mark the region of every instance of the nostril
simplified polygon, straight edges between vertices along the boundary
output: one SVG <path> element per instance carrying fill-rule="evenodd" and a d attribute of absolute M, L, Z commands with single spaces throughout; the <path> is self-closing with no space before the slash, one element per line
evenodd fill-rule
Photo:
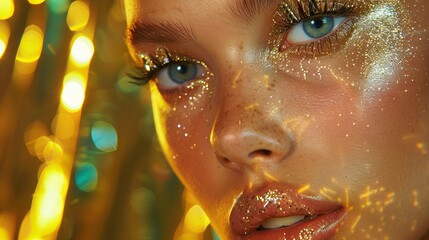
<path fill-rule="evenodd" d="M 254 151 L 249 154 L 249 158 L 264 157 L 269 157 L 272 153 L 272 151 L 270 150 L 264 149 L 261 149 Z"/>

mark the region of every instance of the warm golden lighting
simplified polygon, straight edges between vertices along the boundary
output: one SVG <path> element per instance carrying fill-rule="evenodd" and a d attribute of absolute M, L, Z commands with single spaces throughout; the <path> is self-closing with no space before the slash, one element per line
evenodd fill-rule
<path fill-rule="evenodd" d="M 46 0 L 28 0 L 29 3 L 35 5 L 37 5 L 42 3 Z"/>
<path fill-rule="evenodd" d="M 2 228 L 1 226 L 0 229 L 0 239 L 4 240 L 8 240 L 12 239 L 12 238 L 7 230 Z"/>
<path fill-rule="evenodd" d="M 9 18 L 13 16 L 15 8 L 13 0 L 0 0 L 0 20 L 8 19 Z"/>
<path fill-rule="evenodd" d="M 69 10 L 67 16 L 67 24 L 71 31 L 78 31 L 84 29 L 87 24 L 89 19 L 90 13 L 89 7 L 87 3 L 77 0 L 79 1 L 75 1 L 70 5 Z"/>
<path fill-rule="evenodd" d="M 73 41 L 71 49 L 71 58 L 73 62 L 74 63 L 78 66 L 80 67 L 87 66 L 90 62 L 94 53 L 94 47 L 92 41 L 88 38 L 84 36 L 79 36 Z"/>
<path fill-rule="evenodd" d="M 210 222 L 208 218 L 201 207 L 197 205 L 195 205 L 190 208 L 185 217 L 185 226 L 190 230 L 195 233 L 203 233 L 206 229 Z"/>
<path fill-rule="evenodd" d="M 75 132 L 75 122 L 68 114 L 62 113 L 58 113 L 55 117 L 52 123 L 52 130 L 55 134 L 56 137 L 60 139 L 68 139 L 72 137 Z"/>
<path fill-rule="evenodd" d="M 10 28 L 7 22 L 5 21 L 0 21 L 0 59 L 1 59 L 5 52 L 7 48 L 10 35 Z"/>
<path fill-rule="evenodd" d="M 34 25 L 31 25 L 26 28 L 22 37 L 21 40 L 16 57 L 17 60 L 21 62 L 28 63 L 34 62 L 38 60 L 42 51 L 43 43 L 43 34 L 42 30 L 38 27 Z"/>
<path fill-rule="evenodd" d="M 16 222 L 14 215 L 6 212 L 0 212 L 0 239 L 3 240 L 13 240 L 14 230 Z"/>
<path fill-rule="evenodd" d="M 49 164 L 43 171 L 41 175 L 41 179 L 40 180 L 42 183 L 45 191 L 48 191 L 53 192 L 60 195 L 65 195 L 66 191 L 65 192 L 67 184 L 67 178 L 66 178 L 63 170 L 59 165 L 53 164 Z"/>
<path fill-rule="evenodd" d="M 3 39 L 0 39 L 0 59 L 1 59 L 6 49 L 6 44 Z"/>
<path fill-rule="evenodd" d="M 68 182 L 62 167 L 56 164 L 50 164 L 44 168 L 41 174 L 38 185 L 35 192 L 31 210 L 31 218 L 32 226 L 31 233 L 32 237 L 40 237 L 51 233 L 58 229 L 62 219 L 62 215 L 64 206 L 65 196 L 68 186 Z"/>
<path fill-rule="evenodd" d="M 302 193 L 310 189 L 310 185 L 308 184 L 304 186 L 299 189 L 298 188 L 298 193 Z"/>
<path fill-rule="evenodd" d="M 62 105 L 66 110 L 70 112 L 74 112 L 79 111 L 82 107 L 85 97 L 85 90 L 86 84 L 85 77 L 80 74 L 76 72 L 73 72 L 66 75 L 64 80 L 64 84 L 61 97 Z"/>

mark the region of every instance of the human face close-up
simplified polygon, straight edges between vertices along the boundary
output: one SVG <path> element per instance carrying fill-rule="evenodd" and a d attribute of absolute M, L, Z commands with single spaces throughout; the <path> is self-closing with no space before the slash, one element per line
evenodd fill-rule
<path fill-rule="evenodd" d="M 429 43 L 429 2 L 422 0 L 216 0 L 210 1 L 126 0 L 129 47 L 138 69 L 134 76 L 139 83 L 149 83 L 157 132 L 163 151 L 172 167 L 187 189 L 194 195 L 209 217 L 214 228 L 223 239 L 424 239 L 429 229 Z"/>

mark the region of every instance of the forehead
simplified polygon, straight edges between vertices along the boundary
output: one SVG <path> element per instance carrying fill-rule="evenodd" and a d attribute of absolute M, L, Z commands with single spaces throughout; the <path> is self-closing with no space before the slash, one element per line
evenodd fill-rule
<path fill-rule="evenodd" d="M 130 24 L 138 19 L 143 20 L 148 19 L 155 20 L 160 19 L 179 20 L 184 18 L 190 19 L 205 15 L 211 12 L 217 12 L 221 9 L 227 7 L 231 2 L 235 2 L 235 0 L 212 0 L 208 1 L 192 0 L 155 0 L 157 1 L 149 0 L 124 0 L 128 24 Z"/>

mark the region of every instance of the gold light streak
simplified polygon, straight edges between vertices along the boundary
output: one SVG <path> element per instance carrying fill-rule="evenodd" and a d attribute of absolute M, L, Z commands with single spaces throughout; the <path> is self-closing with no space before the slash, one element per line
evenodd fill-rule
<path fill-rule="evenodd" d="M 94 51 L 93 43 L 91 39 L 94 32 L 94 26 L 85 28 L 86 34 L 79 33 L 72 39 L 70 53 L 65 76 L 63 79 L 63 87 L 61 93 L 61 99 L 56 117 L 52 121 L 52 131 L 54 135 L 49 137 L 45 136 L 40 136 L 36 141 L 34 151 L 40 159 L 44 159 L 39 180 L 34 195 L 31 208 L 21 225 L 19 237 L 20 240 L 34 239 L 53 240 L 57 238 L 58 230 L 62 221 L 65 203 L 77 144 L 82 108 L 84 102 L 89 70 L 89 64 L 92 58 Z"/>
<path fill-rule="evenodd" d="M 331 196 L 338 194 L 333 190 L 326 187 L 324 187 L 319 191 L 321 195 L 331 200 L 332 201 L 336 201 L 335 196 Z"/>
<path fill-rule="evenodd" d="M 299 189 L 298 188 L 298 193 L 300 193 L 300 194 L 305 192 L 310 189 L 310 185 L 308 184 L 306 185 L 305 185 Z"/>
<path fill-rule="evenodd" d="M 351 233 L 354 233 L 355 229 L 361 218 L 361 215 L 358 215 L 360 216 L 356 216 L 358 217 L 356 218 L 351 226 Z"/>
<path fill-rule="evenodd" d="M 13 0 L 0 0 L 0 20 L 3 20 L 8 19 L 13 16 L 15 8 L 15 6 Z"/>
<path fill-rule="evenodd" d="M 378 189 L 372 189 L 368 186 L 367 185 L 366 191 L 360 195 L 360 200 L 365 199 L 364 203 L 360 206 L 363 208 L 364 208 L 368 207 L 372 205 L 371 196 L 377 193 L 378 191 Z"/>

